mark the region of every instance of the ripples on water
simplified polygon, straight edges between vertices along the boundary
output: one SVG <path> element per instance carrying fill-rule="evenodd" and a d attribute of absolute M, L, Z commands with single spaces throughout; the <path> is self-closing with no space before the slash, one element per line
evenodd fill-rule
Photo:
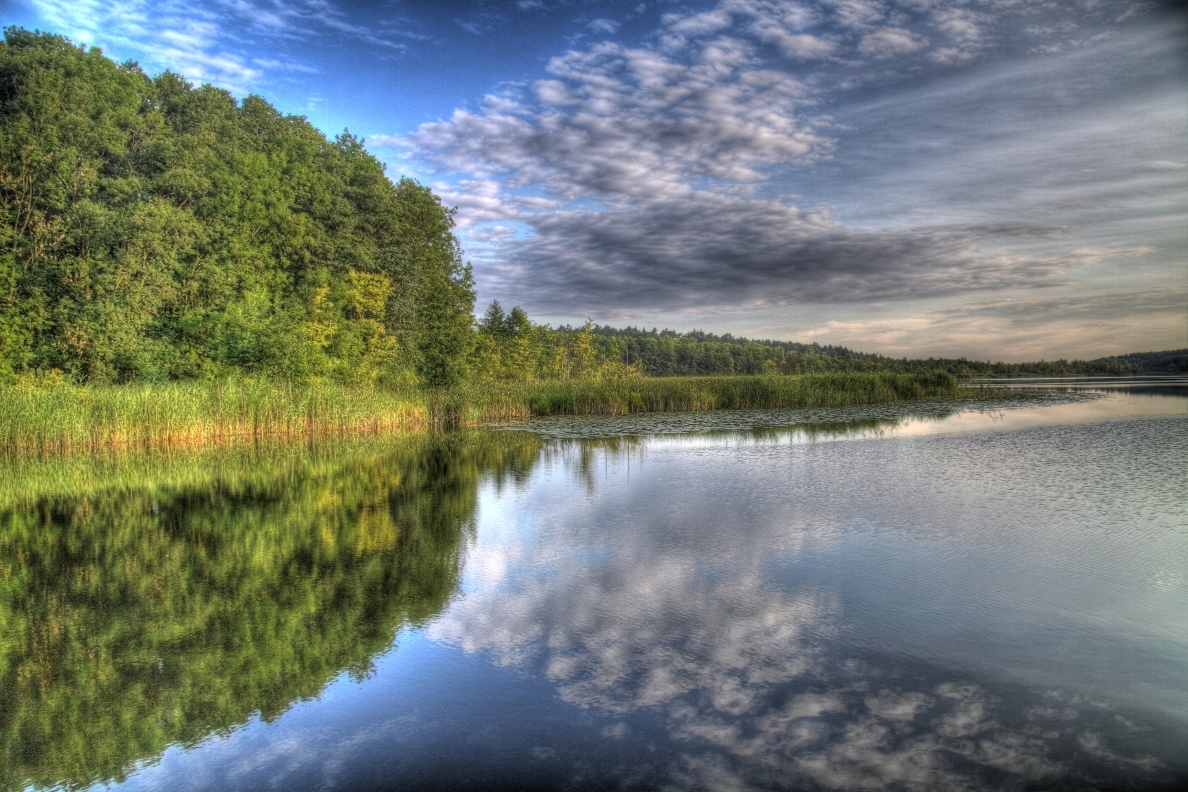
<path fill-rule="evenodd" d="M 1180 396 L 1072 391 L 1005 403 L 674 415 L 544 421 L 395 449 L 381 445 L 210 458 L 155 461 L 152 476 L 124 460 L 79 464 L 46 477 L 27 464 L 0 493 L 8 530 L 0 548 L 6 579 L 0 680 L 17 693 L 0 713 L 9 787 L 123 779 L 141 789 L 599 788 L 1000 789 L 1176 788 L 1188 777 L 1188 402 Z"/>

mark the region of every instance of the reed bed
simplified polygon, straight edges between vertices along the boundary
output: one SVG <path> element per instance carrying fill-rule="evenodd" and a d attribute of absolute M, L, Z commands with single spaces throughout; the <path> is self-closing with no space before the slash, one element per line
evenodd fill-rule
<path fill-rule="evenodd" d="M 0 388 L 0 451 L 36 452 L 91 448 L 200 446 L 236 443 L 274 437 L 391 433 L 527 419 L 533 416 L 566 415 L 611 415 L 627 413 L 734 409 L 840 407 L 910 400 L 955 398 L 960 394 L 953 376 L 941 372 L 914 374 L 839 373 L 797 376 L 730 376 L 518 383 L 470 383 L 446 392 L 399 393 L 377 388 L 318 383 L 300 385 L 264 380 L 146 384 L 100 387 L 66 385 Z"/>
<path fill-rule="evenodd" d="M 356 388 L 330 383 L 299 385 L 263 380 L 233 381 L 142 384 L 102 387 L 62 385 L 37 388 L 16 387 L 0 388 L 0 448 L 18 451 L 40 451 L 135 446 L 166 446 L 224 444 L 275 436 L 298 436 L 405 431 L 424 427 L 429 419 L 428 402 L 369 388 Z"/>

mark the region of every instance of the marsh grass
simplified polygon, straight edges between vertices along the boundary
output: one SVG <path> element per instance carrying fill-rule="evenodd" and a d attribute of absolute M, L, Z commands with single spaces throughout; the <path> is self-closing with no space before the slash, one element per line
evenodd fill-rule
<path fill-rule="evenodd" d="M 269 438 L 394 433 L 436 427 L 453 427 L 554 415 L 612 415 L 647 412 L 856 406 L 906 400 L 959 398 L 961 392 L 953 376 L 940 372 L 909 374 L 842 373 L 795 376 L 740 376 L 475 383 L 442 392 L 392 391 L 327 383 L 301 385 L 258 379 L 94 387 L 67 385 L 0 388 L 0 450 L 41 452 L 88 448 L 200 446 L 251 442 Z"/>
<path fill-rule="evenodd" d="M 22 387 L 0 388 L 0 449 L 45 451 L 84 448 L 223 444 L 276 436 L 392 432 L 425 427 L 430 416 L 427 401 L 374 389 L 328 384 L 295 385 L 265 380 L 240 380 L 236 381 L 147 384 L 101 387 L 62 385 L 36 388 Z"/>

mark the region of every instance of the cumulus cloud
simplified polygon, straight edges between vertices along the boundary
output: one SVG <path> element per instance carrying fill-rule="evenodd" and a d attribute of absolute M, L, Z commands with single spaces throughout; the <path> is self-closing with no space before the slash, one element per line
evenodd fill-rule
<path fill-rule="evenodd" d="M 1070 127 L 1055 124 L 1006 136 L 998 130 L 1026 111 L 1034 120 L 1067 103 L 1102 94 L 1061 72 L 1065 60 L 1050 58 L 1040 80 L 1052 96 L 1042 102 L 1026 90 L 1010 113 L 991 113 L 997 94 L 988 87 L 1003 69 L 1035 83 L 1035 68 L 990 67 L 960 83 L 933 81 L 938 98 L 922 111 L 899 114 L 910 129 L 876 123 L 899 104 L 893 98 L 840 119 L 836 114 L 838 92 L 879 84 L 902 85 L 908 74 L 939 73 L 1009 47 L 1077 47 L 1083 53 L 1112 16 L 1091 23 L 1067 10 L 986 3 L 844 0 L 808 4 L 781 0 L 723 0 L 712 7 L 665 14 L 653 36 L 632 47 L 610 40 L 553 57 L 543 80 L 507 86 L 478 105 L 385 141 L 403 147 L 421 163 L 454 174 L 447 200 L 459 208 L 460 225 L 485 245 L 476 274 L 481 291 L 557 318 L 597 313 L 605 318 L 794 305 L 908 301 L 960 294 L 1069 284 L 1071 270 L 1107 260 L 1120 244 L 1072 247 L 1101 222 L 1074 220 L 1080 231 L 1054 229 L 1070 222 L 1063 195 L 1072 189 L 1103 192 L 1094 207 L 1123 204 L 1077 169 L 1052 165 L 1043 180 L 1032 155 L 1059 129 L 1059 146 L 1045 161 L 1060 164 L 1084 147 L 1067 145 L 1083 129 L 1116 139 L 1116 124 L 1095 110 Z M 799 207 L 780 194 L 813 192 L 802 185 L 829 173 L 870 180 L 870 164 L 900 182 L 881 186 L 891 206 L 943 197 L 929 191 L 938 184 L 955 194 L 943 212 L 921 213 L 923 228 L 878 217 L 901 230 L 889 232 L 848 228 L 828 211 Z M 959 160 L 931 161 L 948 150 L 935 145 L 939 132 L 955 134 L 956 115 L 979 119 Z M 1177 157 L 1134 154 L 1147 173 L 1176 171 Z M 1033 204 L 1042 194 L 1048 214 L 1010 209 L 1025 187 Z M 515 221 L 517 233 L 477 233 L 483 224 Z M 993 223 L 935 225 L 948 217 L 995 219 Z M 1018 217 L 1050 219 L 1047 228 L 1010 222 Z M 1002 200 L 992 213 L 978 212 L 986 195 Z M 986 100 L 977 104 L 963 99 L 962 86 Z M 862 150 L 838 150 L 843 139 L 860 144 Z M 849 125 L 866 123 L 866 138 L 856 136 Z M 1025 24 L 1029 42 L 1017 44 Z"/>
<path fill-rule="evenodd" d="M 818 99 L 804 81 L 765 63 L 756 45 L 772 45 L 784 55 L 807 60 L 839 56 L 841 40 L 803 31 L 828 15 L 859 32 L 857 52 L 879 61 L 925 49 L 928 38 L 901 26 L 872 27 L 887 17 L 883 5 L 843 2 L 810 11 L 799 5 L 755 0 L 727 0 L 707 12 L 665 15 L 663 33 L 684 41 L 680 49 L 629 47 L 610 41 L 553 58 L 548 79 L 487 98 L 478 111 L 460 110 L 447 120 L 422 125 L 402 142 L 425 160 L 449 171 L 472 174 L 454 198 L 464 227 L 516 217 L 533 233 L 509 238 L 501 265 L 479 272 L 480 286 L 499 294 L 517 294 L 529 309 L 548 313 L 577 310 L 608 316 L 639 310 L 689 311 L 716 308 L 918 299 L 971 291 L 1038 287 L 1062 283 L 1065 271 L 1101 259 L 1089 253 L 1037 254 L 1002 250 L 997 242 L 1036 239 L 1035 227 L 1016 223 L 919 229 L 890 233 L 849 230 L 822 213 L 748 195 L 779 169 L 804 166 L 833 156 L 836 146 L 820 119 L 807 115 Z M 948 7 L 932 11 L 929 23 L 956 45 L 929 53 L 938 63 L 970 60 L 983 45 L 991 18 L 984 12 Z M 537 209 L 508 197 L 525 189 L 563 204 Z M 496 181 L 509 193 L 497 199 L 491 192 Z M 466 195 L 468 182 L 487 191 Z"/>
<path fill-rule="evenodd" d="M 790 57 L 804 59 L 818 59 L 831 57 L 837 52 L 838 48 L 834 42 L 816 36 L 805 34 L 790 35 L 782 34 L 767 39 L 776 45 L 782 53 Z"/>
<path fill-rule="evenodd" d="M 456 184 L 444 183 L 433 184 L 433 188 L 445 206 L 458 208 L 457 224 L 460 229 L 467 229 L 476 224 L 517 218 L 519 211 L 504 193 L 502 187 L 497 181 L 487 179 L 483 180 L 462 180 Z"/>
<path fill-rule="evenodd" d="M 600 18 L 592 21 L 586 26 L 590 29 L 598 33 L 613 34 L 618 30 L 620 23 L 613 20 Z"/>
<path fill-rule="evenodd" d="M 846 27 L 860 30 L 868 28 L 886 17 L 887 10 L 885 4 L 876 0 L 828 0 L 827 4 L 832 7 L 840 24 Z"/>
<path fill-rule="evenodd" d="M 488 96 L 480 112 L 457 110 L 449 120 L 422 125 L 408 139 L 422 157 L 445 168 L 489 178 L 496 176 L 513 186 L 541 185 L 555 196 L 652 199 L 690 193 L 689 180 L 701 178 L 733 182 L 761 181 L 764 166 L 783 161 L 805 161 L 829 155 L 832 142 L 797 117 L 805 86 L 789 75 L 756 67 L 749 46 L 737 40 L 721 39 L 708 43 L 693 62 L 681 62 L 652 50 L 627 48 L 611 41 L 555 58 L 548 64 L 554 78 L 538 81 L 528 92 L 507 96 Z"/>

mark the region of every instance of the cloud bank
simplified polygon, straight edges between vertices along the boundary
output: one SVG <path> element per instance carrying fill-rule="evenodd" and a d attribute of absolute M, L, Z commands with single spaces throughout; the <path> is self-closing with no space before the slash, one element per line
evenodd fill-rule
<path fill-rule="evenodd" d="M 548 64 L 549 77 L 487 96 L 479 107 L 421 126 L 410 135 L 374 139 L 403 148 L 450 179 L 438 187 L 458 207 L 483 293 L 513 300 L 545 315 L 625 319 L 645 313 L 670 315 L 700 311 L 904 301 L 1070 285 L 1077 269 L 1150 248 L 1139 244 L 1086 244 L 1078 229 L 1016 213 L 888 231 L 848 227 L 834 207 L 811 205 L 795 191 L 853 153 L 838 148 L 845 125 L 828 111 L 846 92 L 910 85 L 922 75 L 942 75 L 1015 47 L 1015 37 L 1061 51 L 1091 45 L 1085 28 L 1105 29 L 1129 7 L 1122 3 L 1107 21 L 1082 9 L 1036 9 L 979 3 L 799 2 L 724 0 L 707 9 L 665 14 L 654 34 L 635 47 L 609 40 L 555 57 Z M 1154 160 L 1146 168 L 1173 172 L 1178 160 Z"/>
<path fill-rule="evenodd" d="M 1101 259 L 1101 253 L 1086 250 L 1048 258 L 1025 252 L 990 251 L 985 245 L 1005 241 L 1062 238 L 1069 231 L 1058 227 L 1021 223 L 921 228 L 899 233 L 871 233 L 846 229 L 823 213 L 803 211 L 775 201 L 747 201 L 704 193 L 688 198 L 600 212 L 554 212 L 533 221 L 534 235 L 512 247 L 511 263 L 496 270 L 496 276 L 511 286 L 531 281 L 535 302 L 547 311 L 560 311 L 577 303 L 605 315 L 636 309 L 651 311 L 680 306 L 684 311 L 728 307 L 766 307 L 806 303 L 865 303 L 935 297 L 960 293 L 1051 286 L 1065 282 L 1065 271 Z"/>

